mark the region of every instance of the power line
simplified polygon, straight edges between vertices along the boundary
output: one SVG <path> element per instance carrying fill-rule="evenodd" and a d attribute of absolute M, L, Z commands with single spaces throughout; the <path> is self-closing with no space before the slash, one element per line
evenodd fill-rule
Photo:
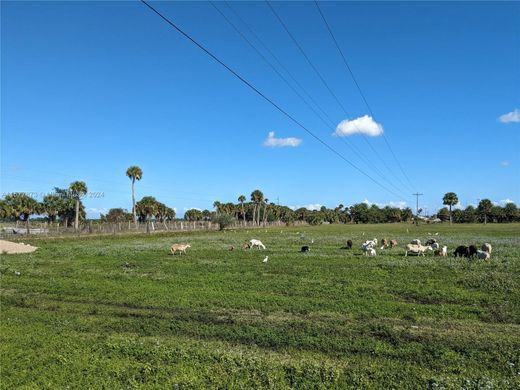
<path fill-rule="evenodd" d="M 329 116 L 325 113 L 326 116 L 329 120 L 329 124 L 314 108 L 291 84 L 276 68 L 240 30 L 215 4 L 212 0 L 210 3 L 213 7 L 224 19 L 240 36 L 270 67 L 289 87 L 303 102 L 325 125 L 326 127 L 330 126 L 333 130 L 335 126 Z M 359 157 L 361 161 L 365 163 L 367 167 L 371 168 L 380 178 L 399 192 L 403 191 L 396 186 L 393 182 L 387 179 L 381 171 L 352 144 L 340 137 L 340 140 L 346 145 Z M 296 81 L 296 80 L 286 68 L 286 72 Z M 301 85 L 299 85 L 306 94 L 310 96 Z M 317 107 L 323 112 L 323 110 L 314 102 Z M 263 47 L 267 49 L 267 47 L 262 43 Z M 233 11 L 234 11 L 229 5 L 227 6 Z M 274 57 L 274 52 L 270 54 Z M 257 36 L 255 35 L 257 39 L 261 42 Z M 239 16 L 235 11 L 234 14 Z M 242 20 L 244 24 L 246 23 Z"/>
<path fill-rule="evenodd" d="M 281 18 L 272 6 L 268 0 L 266 0 L 266 3 L 280 23 L 293 42 L 307 61 L 308 63 L 317 75 L 328 91 L 337 103 L 342 109 L 346 113 L 347 113 L 345 108 L 339 99 L 336 95 L 332 90 L 324 78 L 316 67 L 312 62 L 296 39 L 295 38 Z"/>
<path fill-rule="evenodd" d="M 295 38 L 286 25 L 280 15 L 279 15 L 271 4 L 269 0 L 264 0 L 274 15 L 300 52 L 314 71 L 325 87 L 343 111 L 347 117 L 347 118 L 352 117 L 328 84 L 317 68 L 312 62 L 309 57 Z M 366 136 L 363 132 L 359 131 L 363 138 L 365 142 L 378 158 L 390 173 L 394 175 L 398 180 L 400 180 L 398 176 L 394 174 L 392 170 L 369 141 Z M 357 124 L 353 123 L 352 124 L 357 128 Z"/>
<path fill-rule="evenodd" d="M 369 112 L 372 117 L 377 122 L 376 118 L 355 76 L 350 66 L 333 33 L 331 28 L 324 15 L 317 1 L 314 0 L 314 2 L 322 19 L 323 20 L 332 39 L 341 56 L 346 67 L 356 87 Z M 382 134 L 383 138 L 386 144 L 398 166 L 401 172 L 408 182 L 412 188 L 414 187 L 405 171 L 397 158 L 384 133 Z"/>
<path fill-rule="evenodd" d="M 315 108 L 310 105 L 306 100 L 289 82 L 263 54 L 257 48 L 220 9 L 215 5 L 213 1 L 208 1 L 213 7 L 241 37 L 271 68 L 289 87 L 315 114 L 319 118 L 323 121 L 325 121 L 321 115 L 317 112 Z M 321 109 L 315 102 L 316 106 Z M 300 86 L 300 88 L 304 88 Z"/>
<path fill-rule="evenodd" d="M 191 42 L 231 73 L 238 79 L 289 119 L 337 156 L 370 180 L 388 192 L 401 199 L 406 200 L 396 193 L 395 193 L 379 182 L 350 161 L 335 149 L 315 134 L 277 104 L 235 71 L 216 56 L 179 27 L 144 0 L 140 1 L 182 35 Z"/>
<path fill-rule="evenodd" d="M 223 1 L 226 5 L 237 17 L 246 27 L 249 31 L 261 45 L 273 58 L 282 69 L 288 74 L 291 79 L 303 92 L 307 97 L 323 114 L 327 118 L 330 123 L 333 128 L 335 124 L 327 113 L 316 101 L 313 97 L 301 84 L 283 64 L 278 58 L 275 54 L 260 38 L 234 8 L 230 5 L 228 1 Z"/>

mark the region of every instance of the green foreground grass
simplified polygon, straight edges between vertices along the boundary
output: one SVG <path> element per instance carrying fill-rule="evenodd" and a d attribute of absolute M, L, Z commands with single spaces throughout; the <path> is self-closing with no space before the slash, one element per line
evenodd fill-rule
<path fill-rule="evenodd" d="M 0 267 L 1 299 L 0 388 L 52 389 L 59 388 L 238 388 L 411 388 L 520 388 L 520 225 L 423 226 L 397 225 L 338 225 L 260 230 L 95 238 L 26 240 L 41 248 L 33 254 L 2 255 Z M 490 242 L 494 249 L 491 262 L 470 261 L 452 258 L 404 257 L 404 243 L 413 238 L 428 239 L 428 233 L 439 232 L 438 239 L 453 251 L 455 245 Z M 362 256 L 358 245 L 369 237 L 397 238 L 400 248 L 380 252 L 374 259 Z M 253 237 L 264 241 L 267 251 L 227 250 Z M 173 243 L 191 243 L 187 256 L 170 256 L 168 247 Z M 354 250 L 339 249 L 348 238 L 354 239 Z M 314 239 L 310 253 L 298 253 L 300 247 Z M 265 255 L 269 255 L 269 262 L 261 263 Z"/>

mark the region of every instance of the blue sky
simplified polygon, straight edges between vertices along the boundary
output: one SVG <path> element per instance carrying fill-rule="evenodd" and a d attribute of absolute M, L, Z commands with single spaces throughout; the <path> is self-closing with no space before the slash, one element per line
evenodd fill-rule
<path fill-rule="evenodd" d="M 125 175 L 126 167 L 137 164 L 144 170 L 143 180 L 136 185 L 138 198 L 150 194 L 182 213 L 186 208 L 211 208 L 213 200 L 230 201 L 259 187 L 270 200 L 293 206 L 317 204 L 331 207 L 367 201 L 380 204 L 416 204 L 412 192 L 422 192 L 421 206 L 431 212 L 441 206 L 443 193 L 456 191 L 463 207 L 485 197 L 497 202 L 507 199 L 520 203 L 520 121 L 520 48 L 520 3 L 510 2 L 360 2 L 319 3 L 386 137 L 412 185 L 403 175 L 381 136 L 333 136 L 339 123 L 369 114 L 312 2 L 275 2 L 273 6 L 351 116 L 347 118 L 280 25 L 264 2 L 233 2 L 232 6 L 327 114 L 334 125 L 326 126 L 207 2 L 151 2 L 157 8 L 359 168 L 392 191 L 385 190 L 341 160 L 226 71 L 139 2 L 1 2 L 1 159 L 2 193 L 21 191 L 44 193 L 78 179 L 86 182 L 90 191 L 104 193 L 102 197 L 84 200 L 91 216 L 115 206 L 131 209 L 130 182 Z M 225 3 L 215 3 L 268 58 L 272 59 Z M 347 143 L 362 151 L 364 160 L 353 154 Z M 349 129 L 364 129 L 364 122 L 354 122 Z M 282 147 L 285 138 L 293 138 L 290 146 Z"/>

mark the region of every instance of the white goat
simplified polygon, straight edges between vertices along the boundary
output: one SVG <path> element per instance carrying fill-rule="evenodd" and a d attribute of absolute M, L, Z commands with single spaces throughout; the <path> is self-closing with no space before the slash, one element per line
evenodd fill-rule
<path fill-rule="evenodd" d="M 266 248 L 264 244 L 259 240 L 255 239 L 251 239 L 249 242 L 250 249 L 251 248 L 263 249 L 265 250 Z"/>
<path fill-rule="evenodd" d="M 481 248 L 481 250 L 486 252 L 490 254 L 491 254 L 492 250 L 492 248 L 491 244 L 487 243 L 484 243 Z"/>
<path fill-rule="evenodd" d="M 426 246 L 414 244 L 407 244 L 406 249 L 405 256 L 408 256 L 408 254 L 420 255 L 424 256 L 424 252 L 427 250 L 432 250 L 431 246 Z"/>
<path fill-rule="evenodd" d="M 435 256 L 446 257 L 447 255 L 447 246 L 443 246 L 442 248 L 438 248 L 434 250 L 434 254 Z"/>
<path fill-rule="evenodd" d="M 477 258 L 483 260 L 489 260 L 490 258 L 490 253 L 486 251 L 481 250 L 477 250 Z"/>
<path fill-rule="evenodd" d="M 177 251 L 181 254 L 183 253 L 186 254 L 186 249 L 191 248 L 191 245 L 187 244 L 173 244 L 171 247 L 171 252 L 174 256 Z"/>
<path fill-rule="evenodd" d="M 367 248 L 364 253 L 365 253 L 365 256 L 376 256 L 377 254 L 375 249 L 370 247 L 371 248 Z"/>
<path fill-rule="evenodd" d="M 377 239 L 373 239 L 375 240 L 369 240 L 365 241 L 362 245 L 362 248 L 372 248 L 376 246 L 377 244 Z"/>

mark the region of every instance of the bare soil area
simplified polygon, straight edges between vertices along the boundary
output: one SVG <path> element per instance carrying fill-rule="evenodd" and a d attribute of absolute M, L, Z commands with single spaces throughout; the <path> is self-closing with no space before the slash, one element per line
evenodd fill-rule
<path fill-rule="evenodd" d="M 0 240 L 0 253 L 4 254 L 5 253 L 9 254 L 26 253 L 34 252 L 39 247 L 35 247 L 27 244 L 10 242 L 11 241 Z"/>

